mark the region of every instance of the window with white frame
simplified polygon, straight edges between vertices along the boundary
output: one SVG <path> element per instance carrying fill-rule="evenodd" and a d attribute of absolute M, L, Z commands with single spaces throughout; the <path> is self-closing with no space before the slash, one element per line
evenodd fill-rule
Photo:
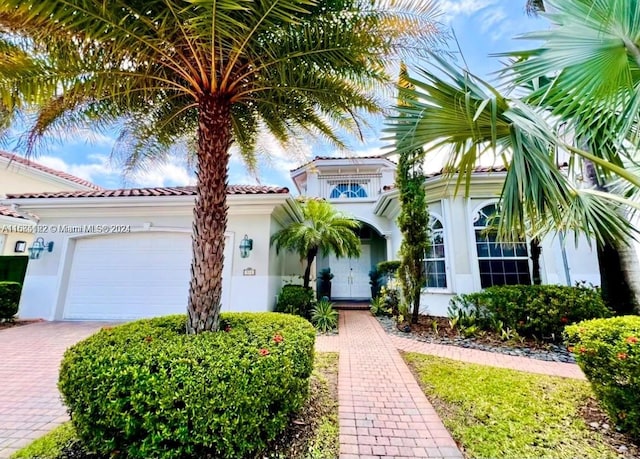
<path fill-rule="evenodd" d="M 329 197 L 330 199 L 345 198 L 366 198 L 367 194 L 366 190 L 358 183 L 340 183 L 333 188 Z"/>
<path fill-rule="evenodd" d="M 446 262 L 445 256 L 444 229 L 441 220 L 432 216 L 430 220 L 430 246 L 426 253 L 425 260 L 426 288 L 447 289 Z"/>
<path fill-rule="evenodd" d="M 490 227 L 496 222 L 497 208 L 496 204 L 490 204 L 480 209 L 476 214 L 473 221 L 481 285 L 482 288 L 499 285 L 531 284 L 531 276 L 526 241 L 497 241 L 497 232 Z"/>

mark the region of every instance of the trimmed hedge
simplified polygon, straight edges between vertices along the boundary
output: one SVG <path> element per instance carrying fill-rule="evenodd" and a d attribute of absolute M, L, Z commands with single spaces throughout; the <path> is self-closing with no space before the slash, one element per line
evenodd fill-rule
<path fill-rule="evenodd" d="M 458 295 L 450 301 L 449 316 L 458 319 L 463 326 L 466 321 L 482 329 L 500 331 L 499 328 L 516 330 L 519 335 L 544 339 L 561 340 L 565 325 L 588 319 L 610 317 L 611 313 L 603 301 L 599 289 L 582 286 L 573 287 L 554 285 L 515 285 L 511 286 L 494 286 L 477 293 Z"/>
<path fill-rule="evenodd" d="M 0 320 L 13 318 L 18 311 L 22 285 L 17 282 L 0 282 Z"/>
<path fill-rule="evenodd" d="M 312 289 L 299 285 L 285 285 L 280 292 L 276 306 L 276 311 L 290 314 L 294 314 L 309 319 L 311 316 L 311 310 L 314 303 L 314 293 Z"/>
<path fill-rule="evenodd" d="M 185 316 L 171 316 L 135 322 L 112 328 L 108 327 L 67 350 L 61 365 L 59 387 L 77 433 L 87 448 L 107 455 L 119 450 L 129 458 L 182 458 L 210 456 L 224 458 L 245 457 L 263 448 L 287 426 L 291 414 L 302 407 L 308 395 L 308 380 L 312 371 L 315 334 L 314 328 L 302 318 L 278 313 L 227 313 L 221 318 L 224 331 L 194 335 L 185 335 Z"/>
<path fill-rule="evenodd" d="M 630 433 L 635 438 L 640 439 L 640 316 L 623 316 L 614 318 L 585 321 L 566 328 L 567 343 L 575 354 L 577 362 L 589 380 L 598 399 L 620 429 Z"/>

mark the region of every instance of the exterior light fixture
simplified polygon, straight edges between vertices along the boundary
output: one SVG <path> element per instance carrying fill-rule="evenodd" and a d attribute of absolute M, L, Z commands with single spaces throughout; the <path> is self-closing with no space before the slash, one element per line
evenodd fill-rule
<path fill-rule="evenodd" d="M 245 234 L 244 238 L 241 241 L 239 246 L 241 259 L 242 258 L 248 258 L 252 249 L 253 249 L 253 240 L 248 238 L 249 237 Z"/>
<path fill-rule="evenodd" d="M 53 251 L 54 242 L 52 241 L 46 243 L 42 237 L 37 237 L 34 241 L 31 247 L 28 248 L 29 256 L 30 259 L 39 259 L 42 252 L 46 249 L 49 253 Z"/>
<path fill-rule="evenodd" d="M 26 241 L 16 241 L 14 248 L 14 252 L 17 253 L 24 253 L 26 250 Z"/>

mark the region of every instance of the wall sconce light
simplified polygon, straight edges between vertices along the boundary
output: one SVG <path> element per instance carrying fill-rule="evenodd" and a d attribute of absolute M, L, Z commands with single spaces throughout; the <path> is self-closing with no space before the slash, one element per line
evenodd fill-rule
<path fill-rule="evenodd" d="M 29 254 L 29 259 L 39 259 L 42 252 L 46 249 L 50 254 L 53 250 L 54 242 L 52 241 L 46 243 L 42 237 L 37 237 L 34 241 L 31 247 L 28 248 Z"/>
<path fill-rule="evenodd" d="M 241 241 L 239 246 L 241 258 L 248 258 L 252 249 L 253 249 L 253 240 L 248 238 L 249 237 L 245 234 L 244 238 Z"/>
<path fill-rule="evenodd" d="M 14 248 L 14 252 L 17 253 L 24 253 L 26 250 L 26 241 L 16 241 Z"/>

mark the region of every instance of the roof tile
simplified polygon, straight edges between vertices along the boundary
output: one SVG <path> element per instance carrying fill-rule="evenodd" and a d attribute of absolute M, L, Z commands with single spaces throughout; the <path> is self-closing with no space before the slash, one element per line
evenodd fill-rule
<path fill-rule="evenodd" d="M 0 158 L 4 158 L 12 162 L 32 168 L 69 181 L 97 190 L 102 190 L 103 188 L 91 182 L 67 173 L 53 169 L 37 163 L 15 154 L 0 150 Z"/>
<path fill-rule="evenodd" d="M 352 156 L 345 157 L 329 156 L 316 156 L 311 160 L 289 171 L 294 172 L 299 170 L 311 164 L 316 161 L 321 160 L 355 160 L 353 161 L 364 159 L 383 159 L 395 164 L 394 162 L 384 156 L 380 155 L 358 156 Z"/>
<path fill-rule="evenodd" d="M 12 199 L 45 198 L 90 198 L 113 197 L 133 197 L 156 196 L 196 196 L 196 186 L 184 186 L 182 187 L 139 188 L 87 191 L 70 191 L 38 193 L 7 194 L 7 198 Z M 227 188 L 227 194 L 232 195 L 244 194 L 248 195 L 267 194 L 284 194 L 289 193 L 289 189 L 285 187 L 272 187 L 256 185 L 229 185 Z"/>
<path fill-rule="evenodd" d="M 1 206 L 0 207 L 0 216 L 2 216 L 16 218 L 28 220 L 28 218 L 21 214 L 17 212 L 13 209 L 9 207 Z"/>

